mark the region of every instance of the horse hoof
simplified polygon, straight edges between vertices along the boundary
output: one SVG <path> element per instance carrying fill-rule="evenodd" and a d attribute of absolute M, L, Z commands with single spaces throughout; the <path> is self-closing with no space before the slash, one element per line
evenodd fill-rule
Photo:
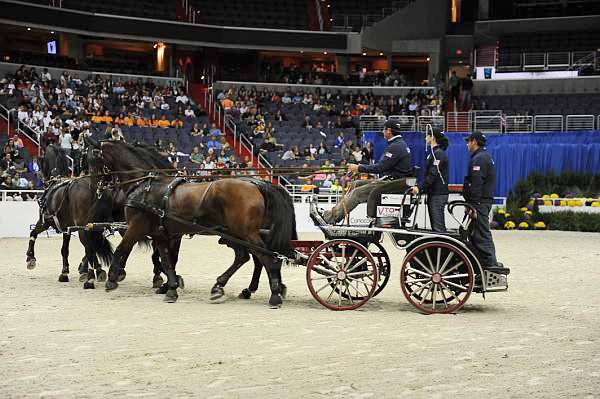
<path fill-rule="evenodd" d="M 68 274 L 61 274 L 58 279 L 59 282 L 69 282 L 69 279 Z"/>
<path fill-rule="evenodd" d="M 98 282 L 105 282 L 107 279 L 107 274 L 104 270 L 100 269 L 101 270 L 97 271 L 97 276 L 96 278 Z"/>
<path fill-rule="evenodd" d="M 247 289 L 243 289 L 241 293 L 240 293 L 238 297 L 241 299 L 250 299 L 251 297 L 251 292 L 250 290 L 246 288 Z"/>
<path fill-rule="evenodd" d="M 163 278 L 159 275 L 158 275 L 153 278 L 153 284 L 152 288 L 160 288 L 164 282 Z"/>
<path fill-rule="evenodd" d="M 169 303 L 173 303 L 177 301 L 178 297 L 178 295 L 176 289 L 169 289 L 166 293 L 164 300 L 165 302 Z"/>
<path fill-rule="evenodd" d="M 216 285 L 212 288 L 210 298 L 211 301 L 214 301 L 224 296 L 224 289 L 221 287 Z"/>
<path fill-rule="evenodd" d="M 117 288 L 119 283 L 108 280 L 107 280 L 105 284 L 105 287 L 106 291 L 111 291 Z"/>
<path fill-rule="evenodd" d="M 123 269 L 121 269 L 118 276 L 117 281 L 120 282 L 124 280 L 126 276 L 126 271 Z"/>
<path fill-rule="evenodd" d="M 280 289 L 280 293 L 282 298 L 285 299 L 287 294 L 287 287 L 283 284 L 281 284 Z"/>
<path fill-rule="evenodd" d="M 88 273 L 86 272 L 84 273 L 80 273 L 79 277 L 79 281 L 82 282 L 84 282 L 88 280 Z"/>
<path fill-rule="evenodd" d="M 184 289 L 185 288 L 185 284 L 183 279 L 182 276 L 178 275 L 177 276 L 178 288 Z"/>
<path fill-rule="evenodd" d="M 31 270 L 35 268 L 36 266 L 36 260 L 35 258 L 31 258 L 27 260 L 27 269 Z"/>
<path fill-rule="evenodd" d="M 160 285 L 156 291 L 156 294 L 166 294 L 168 290 L 168 287 L 166 283 Z"/>
<path fill-rule="evenodd" d="M 283 301 L 280 295 L 272 295 L 269 301 L 269 305 L 271 309 L 277 309 L 281 307 Z"/>
<path fill-rule="evenodd" d="M 86 281 L 83 285 L 83 289 L 95 289 L 95 286 L 93 282 L 91 282 Z"/>

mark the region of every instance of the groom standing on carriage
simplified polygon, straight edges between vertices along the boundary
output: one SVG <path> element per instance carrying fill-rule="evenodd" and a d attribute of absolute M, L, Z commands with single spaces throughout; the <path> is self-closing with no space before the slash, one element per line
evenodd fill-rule
<path fill-rule="evenodd" d="M 406 178 L 412 175 L 411 156 L 410 150 L 402 136 L 399 123 L 392 121 L 387 121 L 384 126 L 383 134 L 389 145 L 380 161 L 373 165 L 363 165 L 347 164 L 348 171 L 354 174 L 363 173 L 378 174 L 380 178 L 366 180 L 354 181 L 350 190 L 334 208 L 323 213 L 324 223 L 333 224 L 340 221 L 357 206 L 361 203 L 368 201 L 367 210 L 367 215 L 372 218 L 376 218 L 377 206 L 381 193 L 402 193 L 407 189 Z"/>

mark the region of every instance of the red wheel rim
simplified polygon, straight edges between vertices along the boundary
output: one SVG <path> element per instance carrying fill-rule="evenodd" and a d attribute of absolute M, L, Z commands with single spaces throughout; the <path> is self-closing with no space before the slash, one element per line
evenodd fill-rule
<path fill-rule="evenodd" d="M 439 313 L 454 313 L 464 306 L 472 291 L 473 287 L 474 275 L 472 265 L 465 253 L 454 245 L 442 242 L 430 242 L 417 247 L 406 256 L 401 269 L 400 282 L 404 295 L 411 304 L 421 311 L 428 314 Z"/>
<path fill-rule="evenodd" d="M 317 247 L 307 262 L 307 285 L 313 297 L 321 304 L 329 309 L 338 311 L 356 309 L 365 304 L 373 295 L 377 288 L 378 272 L 376 263 L 370 253 L 363 245 L 351 240 L 332 240 Z"/>

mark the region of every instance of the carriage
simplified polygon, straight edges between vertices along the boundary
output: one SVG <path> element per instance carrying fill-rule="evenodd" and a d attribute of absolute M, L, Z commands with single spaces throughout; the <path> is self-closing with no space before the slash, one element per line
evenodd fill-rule
<path fill-rule="evenodd" d="M 395 247 L 406 251 L 400 272 L 400 285 L 405 298 L 420 311 L 427 313 L 456 313 L 467 301 L 473 292 L 483 294 L 508 290 L 507 275 L 490 272 L 483 268 L 476 251 L 469 240 L 474 210 L 465 201 L 453 201 L 448 204 L 448 211 L 459 225 L 458 229 L 440 233 L 417 227 L 417 215 L 421 199 L 408 191 L 399 195 L 383 195 L 387 207 L 395 208 L 398 214 L 388 218 L 381 227 L 324 225 L 316 206 L 316 201 L 311 201 L 311 218 L 324 234 L 325 241 L 294 241 L 293 245 L 306 266 L 306 276 L 308 287 L 313 297 L 322 305 L 333 310 L 348 310 L 357 309 L 382 291 L 389 282 L 392 266 L 387 252 L 381 244 L 384 237 L 388 236 Z M 465 212 L 462 218 L 456 217 L 460 208 Z"/>

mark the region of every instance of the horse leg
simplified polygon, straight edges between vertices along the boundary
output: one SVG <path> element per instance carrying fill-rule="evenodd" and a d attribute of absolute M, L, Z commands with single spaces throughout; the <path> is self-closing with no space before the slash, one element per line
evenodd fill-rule
<path fill-rule="evenodd" d="M 269 302 L 270 308 L 279 308 L 282 304 L 280 272 L 281 265 L 281 261 L 275 259 L 271 256 L 258 251 L 253 251 L 258 259 L 265 267 L 269 280 L 271 291 L 271 296 Z M 250 238 L 249 241 L 254 244 L 263 248 L 267 248 L 259 235 L 258 237 Z"/>
<path fill-rule="evenodd" d="M 110 267 L 109 268 L 108 277 L 105 284 L 106 291 L 110 291 L 116 289 L 118 286 L 117 280 L 123 275 L 125 264 L 135 244 L 144 236 L 143 231 L 138 233 L 139 227 L 135 225 L 127 229 L 127 230 L 120 244 L 119 244 L 114 252 Z"/>
<path fill-rule="evenodd" d="M 167 289 L 164 300 L 169 303 L 173 303 L 177 301 L 178 297 L 177 289 L 179 285 L 177 277 L 172 262 L 173 259 L 172 252 L 176 252 L 177 247 L 173 242 L 161 237 L 162 238 L 155 238 L 154 239 L 160 252 L 160 256 L 162 263 L 162 268 L 167 277 Z"/>
<path fill-rule="evenodd" d="M 79 264 L 78 271 L 80 276 L 79 278 L 80 282 L 86 282 L 88 279 L 88 273 L 90 261 L 88 247 L 87 249 L 86 237 L 83 231 L 79 231 L 78 235 L 79 239 L 85 250 L 85 254 L 81 261 L 80 266 Z"/>
<path fill-rule="evenodd" d="M 69 245 L 71 237 L 69 233 L 63 233 L 63 242 L 61 250 L 63 265 L 61 274 L 58 280 L 60 282 L 68 282 L 69 280 L 68 276 L 69 272 L 69 265 L 68 261 L 69 251 Z"/>
<path fill-rule="evenodd" d="M 152 241 L 152 246 L 153 252 L 151 257 L 153 264 L 153 271 L 154 275 L 152 288 L 160 288 L 164 281 L 161 275 L 162 268 L 159 251 L 154 241 Z"/>
<path fill-rule="evenodd" d="M 218 277 L 216 282 L 213 288 L 212 286 L 210 299 L 214 301 L 215 300 L 221 298 L 224 294 L 224 288 L 228 281 L 235 272 L 245 263 L 250 259 L 248 252 L 245 248 L 241 248 L 238 246 L 229 245 L 234 249 L 235 254 L 235 258 L 233 263 L 222 275 Z"/>
<path fill-rule="evenodd" d="M 242 291 L 239 295 L 239 299 L 251 299 L 251 294 L 257 291 L 263 266 L 255 255 L 252 255 L 253 260 L 254 264 L 254 268 L 252 277 L 251 282 L 248 288 L 242 290 Z"/>
<path fill-rule="evenodd" d="M 30 234 L 30 238 L 27 253 L 26 252 L 27 258 L 26 260 L 27 264 L 27 268 L 31 270 L 36 267 L 35 249 L 35 243 L 38 235 L 49 227 L 49 223 L 45 222 L 43 217 L 40 217 Z"/>

